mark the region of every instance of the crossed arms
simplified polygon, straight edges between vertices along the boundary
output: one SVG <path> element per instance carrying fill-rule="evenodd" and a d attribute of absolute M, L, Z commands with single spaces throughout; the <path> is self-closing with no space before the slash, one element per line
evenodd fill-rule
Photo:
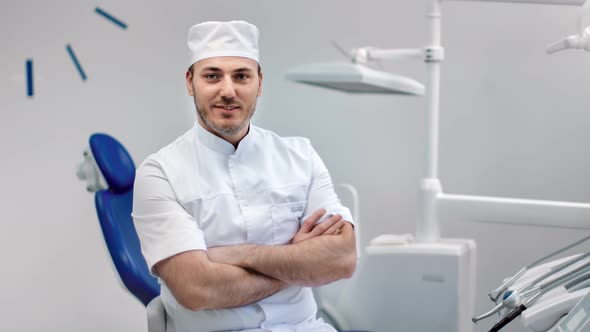
<path fill-rule="evenodd" d="M 290 244 L 278 246 L 246 244 L 209 248 L 207 252 L 200 250 L 186 251 L 158 262 L 154 268 L 156 272 L 164 281 L 179 303 L 185 307 L 192 310 L 233 308 L 256 302 L 273 294 L 290 285 L 305 286 L 318 286 L 352 276 L 356 266 L 356 252 L 354 231 L 352 225 L 344 220 L 340 215 L 335 215 L 316 225 L 314 224 L 326 213 L 325 209 L 319 209 L 306 219 Z"/>

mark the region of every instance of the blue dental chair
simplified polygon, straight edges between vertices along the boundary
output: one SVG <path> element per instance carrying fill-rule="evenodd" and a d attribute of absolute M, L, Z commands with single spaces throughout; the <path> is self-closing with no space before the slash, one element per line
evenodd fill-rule
<path fill-rule="evenodd" d="M 89 146 L 84 152 L 84 160 L 79 166 L 77 174 L 78 179 L 86 181 L 88 192 L 95 192 L 95 204 L 100 224 L 107 247 L 117 272 L 125 288 L 146 307 L 148 323 L 148 332 L 175 332 L 173 321 L 167 315 L 163 304 L 159 296 L 160 292 L 160 286 L 155 278 L 150 274 L 146 263 L 141 252 L 139 240 L 131 217 L 133 197 L 133 187 L 135 176 L 135 165 L 131 157 L 122 144 L 109 135 L 97 133 L 90 136 Z"/>
<path fill-rule="evenodd" d="M 118 275 L 125 288 L 147 308 L 148 332 L 169 332 L 174 331 L 174 326 L 167 316 L 160 298 L 160 286 L 155 278 L 150 274 L 146 263 L 141 252 L 139 240 L 131 217 L 133 196 L 133 185 L 135 177 L 135 164 L 124 146 L 111 136 L 104 134 L 93 134 L 89 140 L 89 147 L 84 152 L 84 161 L 79 167 L 77 174 L 80 179 L 87 181 L 87 190 L 95 193 L 95 204 L 101 229 L 111 258 Z"/>

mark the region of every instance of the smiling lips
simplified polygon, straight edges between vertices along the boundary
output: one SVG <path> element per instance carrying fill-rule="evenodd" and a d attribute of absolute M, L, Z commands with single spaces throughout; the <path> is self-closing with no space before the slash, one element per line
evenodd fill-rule
<path fill-rule="evenodd" d="M 215 105 L 216 108 L 220 108 L 226 111 L 231 111 L 239 108 L 239 106 L 237 105 Z"/>

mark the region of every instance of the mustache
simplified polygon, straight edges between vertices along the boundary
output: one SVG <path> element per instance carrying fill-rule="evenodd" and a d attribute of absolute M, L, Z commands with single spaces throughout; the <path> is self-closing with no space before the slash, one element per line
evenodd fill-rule
<path fill-rule="evenodd" d="M 237 99 L 233 98 L 221 97 L 221 99 L 220 103 L 227 105 L 233 105 L 240 104 L 235 100 Z"/>

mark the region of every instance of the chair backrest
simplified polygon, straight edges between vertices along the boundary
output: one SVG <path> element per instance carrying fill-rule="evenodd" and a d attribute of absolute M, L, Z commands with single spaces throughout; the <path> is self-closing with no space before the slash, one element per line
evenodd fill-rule
<path fill-rule="evenodd" d="M 129 154 L 122 144 L 112 137 L 105 134 L 93 134 L 90 138 L 90 147 L 94 158 L 109 187 L 107 190 L 101 190 L 95 193 L 95 203 L 100 224 L 109 253 L 121 280 L 127 289 L 141 302 L 146 305 L 161 292 L 157 279 L 150 274 L 146 263 L 141 252 L 139 240 L 131 217 L 133 197 L 133 185 L 135 174 L 135 166 Z"/>

